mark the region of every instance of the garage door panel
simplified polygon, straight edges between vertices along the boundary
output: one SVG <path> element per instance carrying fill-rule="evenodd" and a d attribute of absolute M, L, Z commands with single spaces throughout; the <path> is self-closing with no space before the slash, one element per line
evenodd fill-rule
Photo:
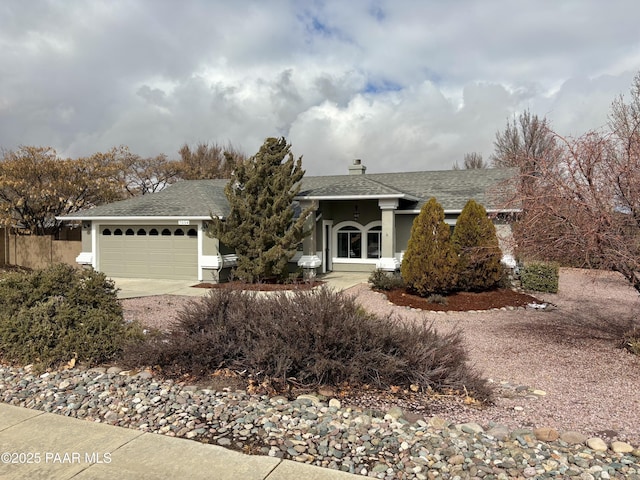
<path fill-rule="evenodd" d="M 100 235 L 98 248 L 100 257 L 99 269 L 108 275 L 113 276 L 148 278 L 158 278 L 197 279 L 197 238 L 185 236 L 145 235 L 138 235 L 138 231 L 143 228 L 148 232 L 152 228 L 162 231 L 167 228 L 174 232 L 177 227 L 167 226 L 143 227 L 133 226 L 119 227 L 124 233 L 129 228 L 133 229 L 136 235 Z M 108 227 L 113 232 L 117 227 Z"/>

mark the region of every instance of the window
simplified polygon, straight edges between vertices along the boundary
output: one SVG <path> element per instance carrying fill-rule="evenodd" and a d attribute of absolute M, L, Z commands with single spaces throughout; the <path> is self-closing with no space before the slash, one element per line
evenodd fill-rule
<path fill-rule="evenodd" d="M 171 236 L 171 230 L 166 228 L 164 230 L 163 228 L 161 235 L 164 236 Z"/>
<path fill-rule="evenodd" d="M 158 236 L 158 234 L 159 234 L 157 229 L 154 228 L 150 230 L 149 233 L 150 236 Z"/>
<path fill-rule="evenodd" d="M 125 235 L 129 236 L 133 236 L 134 234 L 134 233 L 133 229 L 130 228 L 126 230 Z"/>
<path fill-rule="evenodd" d="M 111 233 L 110 229 L 104 229 L 102 233 L 102 234 L 106 236 L 110 236 L 111 234 Z"/>
<path fill-rule="evenodd" d="M 380 220 L 371 222 L 366 225 L 362 225 L 351 221 L 347 221 L 336 226 L 334 239 L 336 247 L 335 257 L 343 259 L 361 260 L 364 263 L 374 263 L 374 261 L 382 257 L 382 228 Z"/>
<path fill-rule="evenodd" d="M 181 229 L 179 228 L 175 230 L 174 235 L 177 236 L 184 236 L 184 231 Z"/>
<path fill-rule="evenodd" d="M 142 228 L 137 231 L 137 235 L 143 236 L 147 234 L 146 233 L 145 229 L 142 229 Z"/>
<path fill-rule="evenodd" d="M 193 238 L 197 237 L 197 233 L 196 229 L 192 229 L 194 228 L 188 230 L 187 235 L 192 238 Z"/>
<path fill-rule="evenodd" d="M 371 227 L 367 233 L 367 258 L 376 259 L 381 257 L 381 226 Z"/>
<path fill-rule="evenodd" d="M 346 226 L 339 229 L 337 233 L 338 247 L 338 258 L 361 258 L 362 248 L 362 234 L 359 229 L 353 226 Z"/>
<path fill-rule="evenodd" d="M 119 228 L 115 230 L 114 233 L 115 236 L 122 236 L 123 233 L 121 229 L 120 230 Z"/>

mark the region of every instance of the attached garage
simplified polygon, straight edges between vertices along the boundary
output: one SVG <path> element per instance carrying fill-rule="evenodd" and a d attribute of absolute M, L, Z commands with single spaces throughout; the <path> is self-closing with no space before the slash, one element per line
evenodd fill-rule
<path fill-rule="evenodd" d="M 76 259 L 77 263 L 102 272 L 111 277 L 172 279 L 193 281 L 216 280 L 223 268 L 231 266 L 229 260 L 224 264 L 217 239 L 206 236 L 206 224 L 213 217 L 223 218 L 229 213 L 224 190 L 228 180 L 195 180 L 179 182 L 159 192 L 99 206 L 60 218 L 66 221 L 79 222 L 81 226 L 82 251 Z"/>
<path fill-rule="evenodd" d="M 139 226 L 133 225 L 101 225 L 99 229 L 98 250 L 99 254 L 98 269 L 109 276 L 116 277 L 141 278 L 191 279 L 198 279 L 198 258 L 197 229 L 193 227 L 150 225 Z"/>

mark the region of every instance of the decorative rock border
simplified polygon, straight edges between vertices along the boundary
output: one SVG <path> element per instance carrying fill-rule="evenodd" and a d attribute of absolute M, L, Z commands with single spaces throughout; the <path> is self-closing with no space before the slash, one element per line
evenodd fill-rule
<path fill-rule="evenodd" d="M 504 426 L 492 424 L 485 427 L 474 423 L 453 424 L 438 416 L 409 423 L 400 407 L 392 407 L 383 415 L 361 409 L 343 408 L 339 399 L 314 395 L 302 395 L 292 402 L 283 397 L 249 395 L 245 392 L 220 391 L 153 378 L 147 371 L 133 374 L 114 367 L 109 369 L 71 370 L 35 375 L 23 369 L 0 366 L 0 401 L 7 403 L 120 426 L 212 443 L 252 453 L 274 456 L 383 479 L 487 478 L 498 479 L 544 477 L 594 479 L 624 478 L 640 480 L 640 450 L 625 442 L 613 442 L 609 446 L 602 439 L 590 438 L 575 432 L 559 432 L 551 428 L 509 430 Z"/>

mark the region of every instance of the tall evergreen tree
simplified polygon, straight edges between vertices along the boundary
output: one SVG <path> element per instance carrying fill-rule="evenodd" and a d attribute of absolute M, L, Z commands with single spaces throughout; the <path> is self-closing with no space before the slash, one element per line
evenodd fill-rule
<path fill-rule="evenodd" d="M 453 289 L 457 279 L 456 268 L 457 258 L 450 241 L 450 229 L 444 220 L 444 210 L 435 198 L 431 198 L 422 208 L 418 217 L 414 220 L 408 246 L 401 265 L 401 274 L 409 289 L 424 297 L 435 293 L 447 293 Z"/>
<path fill-rule="evenodd" d="M 497 286 L 501 279 L 503 272 L 501 261 L 502 254 L 499 245 L 495 227 L 488 217 L 485 208 L 473 200 L 468 200 L 459 217 L 451 239 L 454 249 L 458 255 L 458 288 L 465 291 L 479 291 L 488 290 Z"/>
<path fill-rule="evenodd" d="M 267 138 L 257 154 L 243 162 L 238 163 L 225 190 L 231 211 L 226 219 L 212 218 L 208 233 L 211 237 L 218 238 L 221 243 L 235 250 L 238 257 L 235 275 L 243 281 L 256 282 L 273 279 L 283 279 L 287 273 L 287 264 L 304 236 L 303 226 L 306 216 L 311 212 L 303 211 L 298 218 L 294 219 L 293 199 L 300 189 L 300 181 L 305 173 L 301 166 L 302 156 L 295 161 L 289 146 L 284 138 Z"/>

